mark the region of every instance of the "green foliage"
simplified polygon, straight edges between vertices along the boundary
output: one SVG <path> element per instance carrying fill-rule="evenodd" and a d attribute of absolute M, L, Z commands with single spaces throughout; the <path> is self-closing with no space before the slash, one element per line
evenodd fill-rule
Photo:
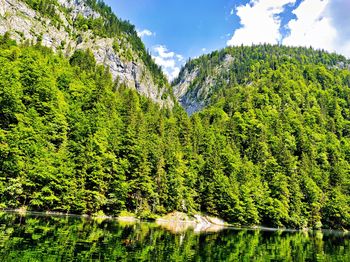
<path fill-rule="evenodd" d="M 62 25 L 63 25 L 63 23 L 61 19 L 56 10 L 59 6 L 57 0 L 24 0 L 24 2 L 30 6 L 30 7 L 36 11 L 37 11 L 44 17 L 50 18 L 52 24 L 58 28 Z"/>
<path fill-rule="evenodd" d="M 350 73 L 348 69 L 349 61 L 339 55 L 303 48 L 290 48 L 279 46 L 262 45 L 260 46 L 227 48 L 188 62 L 175 83 L 179 82 L 185 70 L 199 70 L 197 77 L 193 80 L 192 88 L 204 88 L 209 77 L 213 83 L 209 88 L 209 107 L 191 117 L 199 120 L 206 129 L 203 133 L 203 149 L 197 147 L 196 153 L 204 156 L 205 163 L 202 178 L 204 186 L 201 198 L 203 211 L 222 216 L 228 220 L 243 224 L 262 224 L 272 226 L 349 228 L 349 169 L 348 146 L 350 137 L 347 131 L 350 119 L 349 108 L 350 86 L 348 80 Z M 230 153 L 223 158 L 218 153 L 224 154 L 229 149 Z M 199 91 L 189 89 L 188 95 Z M 196 145 L 200 141 L 196 134 Z M 232 183 L 237 184 L 236 188 L 232 188 Z"/>
<path fill-rule="evenodd" d="M 69 61 L 72 66 L 77 66 L 81 69 L 87 71 L 94 71 L 95 69 L 96 63 L 94 55 L 90 50 L 85 50 L 87 51 L 81 50 L 76 50 L 72 56 L 71 57 Z"/>
<path fill-rule="evenodd" d="M 176 150 L 180 153 L 180 142 L 173 141 L 168 145 L 169 133 L 174 131 L 169 125 L 178 125 L 174 114 L 167 109 L 160 109 L 158 105 L 119 84 L 113 82 L 109 73 L 101 66 L 96 66 L 92 52 L 78 50 L 73 54 L 69 61 L 38 45 L 30 47 L 16 46 L 9 40 L 1 37 L 0 62 L 0 112 L 1 116 L 0 127 L 0 175 L 0 204 L 9 208 L 25 206 L 35 210 L 49 210 L 78 213 L 94 214 L 100 212 L 110 215 L 116 215 L 121 211 L 126 209 L 144 217 L 151 217 L 155 212 L 162 213 L 170 210 L 169 205 L 179 207 L 186 197 L 181 193 L 176 200 L 167 198 L 163 186 L 170 188 L 182 171 L 183 164 L 172 160 L 167 161 L 165 154 L 177 143 Z M 170 181 L 166 175 L 170 169 L 174 178 Z M 171 134 L 175 140 L 177 136 L 177 131 Z M 158 125 L 159 121 L 163 123 L 162 129 Z"/>
<path fill-rule="evenodd" d="M 193 213 L 198 211 L 218 216 L 238 225 L 258 225 L 301 228 L 310 227 L 350 228 L 350 165 L 350 111 L 350 71 L 332 67 L 338 63 L 333 55 L 307 49 L 290 49 L 283 47 L 260 47 L 228 49 L 241 54 L 253 63 L 258 50 L 267 52 L 258 55 L 267 59 L 263 65 L 252 67 L 244 80 L 234 72 L 235 81 L 226 81 L 213 94 L 210 107 L 190 117 L 176 104 L 173 109 L 162 108 L 119 83 L 114 83 L 108 71 L 103 66 L 97 66 L 90 51 L 78 51 L 68 60 L 40 46 L 17 46 L 5 36 L 0 39 L 0 206 L 10 208 L 27 207 L 33 210 L 50 210 L 83 214 L 97 214 L 116 215 L 126 210 L 140 217 L 149 218 L 175 210 Z M 268 58 L 269 52 L 290 54 L 287 59 Z M 294 56 L 296 50 L 309 55 Z"/>

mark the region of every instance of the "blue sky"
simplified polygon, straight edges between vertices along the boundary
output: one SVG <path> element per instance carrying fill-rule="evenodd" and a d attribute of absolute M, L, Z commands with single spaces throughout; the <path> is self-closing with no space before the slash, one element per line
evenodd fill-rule
<path fill-rule="evenodd" d="M 139 32 L 142 39 L 158 64 L 162 66 L 164 72 L 172 79 L 176 76 L 180 68 L 189 57 L 193 58 L 205 53 L 231 45 L 248 45 L 262 43 L 281 44 L 295 46 L 310 46 L 331 51 L 336 51 L 350 57 L 350 0 L 204 0 L 200 1 L 180 0 L 169 1 L 159 0 L 104 0 L 111 7 L 117 16 L 134 24 Z"/>
<path fill-rule="evenodd" d="M 150 47 L 161 44 L 166 45 L 168 49 L 176 53 L 180 53 L 186 57 L 193 57 L 201 54 L 203 48 L 213 50 L 225 46 L 226 42 L 229 38 L 227 34 L 232 33 L 233 26 L 238 26 L 239 19 L 235 16 L 231 16 L 230 12 L 236 3 L 241 3 L 245 1 L 225 0 L 197 1 L 181 0 L 168 1 L 160 0 L 106 0 L 106 3 L 110 5 L 118 16 L 135 24 L 138 30 L 142 30 L 147 29 L 156 34 L 151 37 L 143 37 L 144 42 Z"/>

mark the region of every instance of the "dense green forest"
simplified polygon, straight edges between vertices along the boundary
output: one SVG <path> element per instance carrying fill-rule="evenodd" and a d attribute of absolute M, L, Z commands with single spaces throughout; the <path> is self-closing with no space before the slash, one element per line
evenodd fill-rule
<path fill-rule="evenodd" d="M 98 214 L 116 215 L 126 210 L 144 218 L 154 217 L 175 210 L 191 213 L 202 212 L 218 216 L 238 225 L 252 225 L 299 227 L 350 228 L 350 72 L 337 66 L 338 59 L 328 53 L 305 49 L 309 54 L 303 61 L 293 49 L 275 46 L 243 47 L 231 48 L 230 52 L 241 52 L 252 63 L 247 70 L 245 63 L 241 65 L 245 81 L 239 81 L 240 73 L 232 74 L 234 80 L 222 82 L 209 107 L 191 117 L 177 104 L 172 109 L 163 108 L 111 79 L 109 72 L 103 66 L 97 66 L 90 51 L 77 51 L 69 60 L 38 44 L 34 46 L 17 45 L 6 36 L 0 39 L 0 208 L 16 208 L 24 206 L 31 210 L 70 212 L 78 214 Z M 321 54 L 325 61 L 310 59 L 312 53 L 316 58 Z M 273 52 L 283 52 L 284 56 L 272 57 Z M 264 49 L 264 58 L 254 57 Z M 326 61 L 336 59 L 332 64 Z"/>
<path fill-rule="evenodd" d="M 263 45 L 232 47 L 228 47 L 211 53 L 206 55 L 203 55 L 196 59 L 190 59 L 182 69 L 174 83 L 175 86 L 183 77 L 185 69 L 190 70 L 197 67 L 199 69 L 199 73 L 195 80 L 199 82 L 205 79 L 205 77 L 221 78 L 227 80 L 232 84 L 242 84 L 252 80 L 252 73 L 265 73 L 269 69 L 275 69 L 282 64 L 303 65 L 309 64 L 316 65 L 323 65 L 329 68 L 335 68 L 344 69 L 349 68 L 350 62 L 344 56 L 333 53 L 331 54 L 321 50 L 315 50 L 312 48 L 279 46 L 264 44 Z M 220 66 L 224 69 L 228 69 L 224 64 L 229 56 L 229 70 L 223 70 L 218 72 L 217 67 Z"/>
<path fill-rule="evenodd" d="M 327 69 L 350 69 L 350 61 L 343 56 L 334 53 L 330 54 L 321 50 L 315 50 L 312 48 L 277 46 L 273 46 L 265 44 L 251 47 L 247 46 L 233 47 L 229 47 L 216 51 L 193 60 L 190 59 L 181 70 L 178 77 L 172 82 L 175 89 L 186 78 L 186 73 L 191 73 L 193 78 L 189 79 L 191 84 L 186 89 L 186 93 L 179 97 L 180 102 L 186 101 L 183 105 L 187 111 L 189 101 L 199 104 L 210 105 L 216 97 L 222 97 L 223 89 L 236 85 L 249 85 L 258 78 L 268 74 L 270 69 L 275 70 L 282 65 L 286 67 L 305 66 L 304 78 L 310 68 L 307 67 L 308 64 L 312 68 L 317 65 L 323 66 Z"/>

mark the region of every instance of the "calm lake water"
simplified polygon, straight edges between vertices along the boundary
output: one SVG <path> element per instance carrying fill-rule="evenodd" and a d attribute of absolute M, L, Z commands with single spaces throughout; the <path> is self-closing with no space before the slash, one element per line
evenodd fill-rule
<path fill-rule="evenodd" d="M 238 229 L 227 229 L 214 233 L 197 233 L 190 229 L 180 233 L 173 233 L 152 223 L 125 224 L 110 220 L 94 220 L 78 217 L 47 216 L 31 214 L 23 216 L 14 213 L 0 212 L 0 261 L 156 261 L 350 261 L 350 235 L 337 232 L 303 232 Z"/>

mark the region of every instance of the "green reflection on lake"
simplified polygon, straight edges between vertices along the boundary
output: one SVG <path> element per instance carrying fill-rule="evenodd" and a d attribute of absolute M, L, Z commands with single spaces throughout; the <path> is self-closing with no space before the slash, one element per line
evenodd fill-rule
<path fill-rule="evenodd" d="M 216 233 L 195 233 L 192 229 L 182 233 L 174 234 L 161 228 L 155 224 L 149 223 L 123 224 L 110 220 L 100 221 L 77 217 L 46 216 L 31 214 L 24 216 L 6 212 L 0 212 L 0 261 L 350 261 L 350 236 L 346 234 L 333 232 L 300 232 L 226 229 Z"/>

